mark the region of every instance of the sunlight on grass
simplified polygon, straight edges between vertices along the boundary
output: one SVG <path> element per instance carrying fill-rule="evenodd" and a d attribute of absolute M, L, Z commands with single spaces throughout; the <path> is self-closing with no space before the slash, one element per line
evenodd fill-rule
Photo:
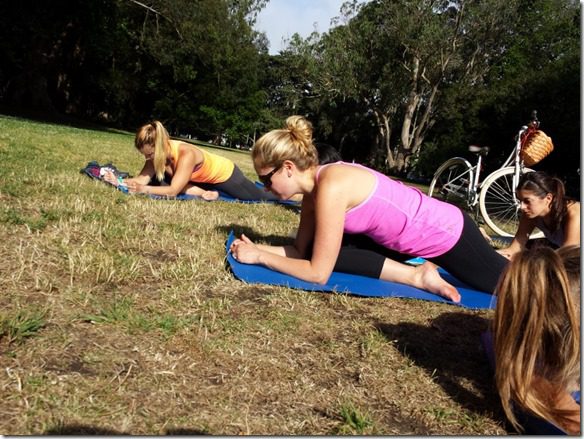
<path fill-rule="evenodd" d="M 480 435 L 505 433 L 492 383 L 481 354 L 474 351 L 476 332 L 462 331 L 456 322 L 436 330 L 431 321 L 454 311 L 449 305 L 414 301 L 367 299 L 345 295 L 302 292 L 278 286 L 244 284 L 236 279 L 225 265 L 225 242 L 230 231 L 247 234 L 257 242 L 281 245 L 289 242 L 299 223 L 299 212 L 276 205 L 162 200 L 126 195 L 78 172 L 91 160 L 112 164 L 135 175 L 143 166 L 143 158 L 133 147 L 133 134 L 98 128 L 89 129 L 0 116 L 0 287 L 0 388 L 6 389 L 0 401 L 1 433 L 13 435 L 76 434 L 92 433 L 150 435 L 202 432 L 219 435 L 325 435 L 329 434 L 424 435 Z M 458 334 L 450 355 L 465 361 L 464 371 L 450 371 L 451 364 L 428 361 L 441 355 L 445 346 L 432 341 L 447 329 Z M 213 152 L 233 159 L 249 178 L 256 179 L 249 153 L 212 148 Z M 461 310 L 460 314 L 474 320 L 492 313 Z M 453 380 L 457 373 L 465 373 L 459 381 Z"/>

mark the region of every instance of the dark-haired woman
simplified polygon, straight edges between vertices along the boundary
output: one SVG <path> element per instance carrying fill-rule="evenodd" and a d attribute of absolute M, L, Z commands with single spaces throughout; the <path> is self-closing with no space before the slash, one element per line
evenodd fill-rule
<path fill-rule="evenodd" d="M 528 246 L 529 237 L 534 228 L 540 228 L 551 247 L 558 248 L 571 245 L 580 245 L 580 203 L 565 196 L 564 184 L 560 179 L 553 177 L 542 171 L 525 174 L 521 179 L 516 190 L 522 213 L 517 232 L 510 246 L 498 252 L 506 257 L 510 258 Z"/>

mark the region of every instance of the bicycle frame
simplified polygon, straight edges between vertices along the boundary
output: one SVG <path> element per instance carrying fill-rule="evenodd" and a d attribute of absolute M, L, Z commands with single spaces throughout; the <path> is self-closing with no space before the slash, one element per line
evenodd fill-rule
<path fill-rule="evenodd" d="M 521 154 L 523 136 L 532 127 L 537 129 L 540 125 L 534 110 L 530 123 L 526 126 L 522 126 L 517 135 L 515 146 L 503 164 L 480 181 L 480 176 L 482 169 L 483 157 L 486 153 L 484 149 L 471 145 L 470 151 L 477 154 L 477 160 L 474 166 L 467 160 L 461 157 L 454 157 L 447 160 L 438 167 L 430 184 L 428 195 L 441 197 L 443 201 L 453 202 L 459 205 L 464 204 L 471 210 L 478 206 L 484 221 L 497 235 L 513 237 L 520 217 L 520 203 L 515 192 L 521 177 L 524 173 L 534 171 L 525 167 Z"/>
<path fill-rule="evenodd" d="M 522 126 L 517 135 L 515 147 L 509 156 L 502 165 L 499 169 L 502 169 L 508 167 L 514 167 L 513 184 L 514 189 L 518 186 L 519 180 L 521 177 L 524 166 L 523 161 L 521 157 L 521 140 L 524 133 L 528 130 L 528 126 Z M 518 206 L 519 202 L 514 191 L 513 198 L 516 203 Z M 480 162 L 481 157 L 479 155 L 479 162 L 477 163 L 477 167 Z M 478 174 L 477 176 L 477 184 L 478 182 Z"/>

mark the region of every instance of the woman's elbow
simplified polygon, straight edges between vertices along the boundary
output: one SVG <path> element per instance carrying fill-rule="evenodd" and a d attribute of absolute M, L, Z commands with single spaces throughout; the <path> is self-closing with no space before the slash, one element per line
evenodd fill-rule
<path fill-rule="evenodd" d="M 315 284 L 323 285 L 327 284 L 328 280 L 329 280 L 332 273 L 315 273 L 312 282 L 317 283 Z"/>

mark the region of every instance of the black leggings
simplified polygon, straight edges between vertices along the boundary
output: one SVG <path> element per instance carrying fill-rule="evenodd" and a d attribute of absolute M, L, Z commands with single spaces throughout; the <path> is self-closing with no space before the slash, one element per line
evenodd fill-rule
<path fill-rule="evenodd" d="M 491 293 L 495 290 L 499 277 L 509 261 L 493 249 L 484 238 L 476 225 L 466 212 L 463 212 L 464 221 L 463 230 L 459 239 L 452 249 L 437 257 L 428 259 L 438 265 L 463 282 L 476 289 Z M 385 259 L 385 257 L 399 262 L 403 262 L 416 256 L 401 253 L 388 249 L 378 244 L 368 237 L 363 235 L 344 235 L 341 249 L 333 271 L 352 273 L 375 278 L 379 278 Z"/>
<path fill-rule="evenodd" d="M 278 200 L 279 198 L 273 194 L 257 186 L 251 181 L 245 177 L 241 170 L 235 165 L 233 172 L 229 179 L 222 183 L 213 184 L 205 183 L 194 183 L 194 185 L 206 190 L 213 190 L 222 192 L 232 197 L 242 200 Z"/>

